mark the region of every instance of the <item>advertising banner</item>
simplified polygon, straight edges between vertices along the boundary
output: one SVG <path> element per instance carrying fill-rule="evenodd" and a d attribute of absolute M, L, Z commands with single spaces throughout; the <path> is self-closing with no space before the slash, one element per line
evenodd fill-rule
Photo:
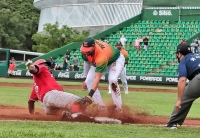
<path fill-rule="evenodd" d="M 142 83 L 146 83 L 165 84 L 177 84 L 178 80 L 179 79 L 175 76 L 167 76 L 149 75 L 139 75 L 127 74 L 127 76 L 126 77 L 128 82 Z M 66 79 L 82 80 L 83 78 L 83 72 L 67 71 L 53 71 L 53 76 L 56 78 L 54 79 L 59 79 L 68 80 Z M 12 76 L 25 77 L 32 77 L 33 75 L 27 70 L 22 70 L 18 69 L 13 71 Z M 106 73 L 105 75 L 101 77 L 101 80 L 108 81 L 108 74 Z M 120 82 L 120 79 L 119 80 Z"/>

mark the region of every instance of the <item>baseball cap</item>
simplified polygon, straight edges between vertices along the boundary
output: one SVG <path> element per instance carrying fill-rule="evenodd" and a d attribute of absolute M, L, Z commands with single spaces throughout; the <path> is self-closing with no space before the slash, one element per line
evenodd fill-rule
<path fill-rule="evenodd" d="M 117 42 L 116 46 L 123 46 L 121 42 Z"/>
<path fill-rule="evenodd" d="M 180 52 L 181 54 L 185 55 L 189 53 L 192 53 L 191 48 L 189 45 L 185 44 L 181 44 L 179 45 L 178 45 L 176 53 Z"/>
<path fill-rule="evenodd" d="M 82 45 L 80 49 L 81 51 L 81 52 L 85 53 L 91 51 L 93 47 L 95 44 L 95 40 L 93 38 L 89 37 L 87 38 L 85 38 Z"/>

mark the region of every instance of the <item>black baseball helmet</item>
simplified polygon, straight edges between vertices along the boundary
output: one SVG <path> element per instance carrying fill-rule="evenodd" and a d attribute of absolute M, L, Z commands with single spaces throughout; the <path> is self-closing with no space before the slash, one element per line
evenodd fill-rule
<path fill-rule="evenodd" d="M 187 55 L 188 53 L 192 53 L 191 48 L 192 47 L 186 44 L 181 44 L 179 45 L 178 45 L 176 53 L 177 55 L 178 52 L 184 55 Z"/>

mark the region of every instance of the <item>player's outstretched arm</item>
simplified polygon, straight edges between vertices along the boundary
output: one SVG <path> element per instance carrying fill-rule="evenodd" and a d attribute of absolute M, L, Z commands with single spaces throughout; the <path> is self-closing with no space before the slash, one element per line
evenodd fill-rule
<path fill-rule="evenodd" d="M 95 76 L 92 86 L 92 87 L 88 95 L 89 98 L 92 98 L 93 95 L 97 88 L 98 88 L 99 82 L 103 73 L 99 72 L 97 72 L 96 71 Z"/>
<path fill-rule="evenodd" d="M 29 114 L 34 114 L 35 105 L 34 107 L 34 105 L 35 101 L 31 100 L 32 99 L 29 99 L 28 104 Z"/>
<path fill-rule="evenodd" d="M 74 103 L 79 105 L 81 110 L 85 110 L 88 105 L 92 104 L 92 97 L 97 88 L 99 84 L 100 79 L 102 75 L 102 73 L 98 72 L 95 73 L 95 78 L 93 82 L 92 87 L 88 95 L 82 98 L 76 100 Z"/>

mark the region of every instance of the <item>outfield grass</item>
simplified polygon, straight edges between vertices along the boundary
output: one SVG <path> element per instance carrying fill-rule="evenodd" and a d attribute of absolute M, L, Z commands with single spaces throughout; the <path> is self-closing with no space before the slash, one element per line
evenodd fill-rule
<path fill-rule="evenodd" d="M 32 121 L 22 122 L 4 122 L 4 121 L 0 123 L 0 137 L 5 138 L 148 138 L 184 138 L 195 138 L 199 137 L 199 134 L 200 128 L 191 128 L 181 127 L 180 129 L 174 130 L 165 129 L 162 127 L 147 125 L 119 125 L 103 124 L 81 123 L 72 123 L 50 122 L 36 122 Z"/>
<path fill-rule="evenodd" d="M 168 137 L 177 138 L 190 138 L 199 137 L 200 128 L 180 127 L 176 130 L 169 130 L 164 128 L 160 126 L 146 125 L 116 125 L 104 124 L 82 123 L 54 122 L 28 121 L 17 122 L 15 121 L 8 122 L 3 120 L 0 124 L 0 138 L 36 138 L 94 138 L 148 138 L 170 138 Z M 169 117 L 172 111 L 177 95 L 176 93 L 169 93 L 147 92 L 131 92 L 127 95 L 122 93 L 123 104 L 128 106 L 135 110 L 137 109 L 141 112 L 145 112 L 152 116 L 158 116 Z M 21 106 L 23 107 L 27 107 L 27 101 L 32 88 L 24 88 L 3 86 L 0 89 L 0 104 Z M 199 107 L 200 101 L 198 98 L 194 103 L 188 115 L 188 118 L 200 118 L 200 112 Z M 106 102 L 112 102 L 111 94 L 107 94 L 107 91 L 101 91 L 102 98 Z M 88 91 L 77 90 L 79 89 L 69 90 L 70 92 L 82 97 L 86 95 Z M 13 83 L 15 80 L 18 84 L 21 81 L 18 79 L 4 79 L 8 82 Z M 28 83 L 32 83 L 32 79 L 28 80 L 21 80 L 23 84 L 23 82 Z M 36 102 L 36 108 L 41 108 L 40 102 Z M 4 82 L 1 78 L 0 82 Z M 69 83 L 67 82 L 61 82 L 64 83 Z M 73 82 L 70 83 L 74 84 Z"/>

